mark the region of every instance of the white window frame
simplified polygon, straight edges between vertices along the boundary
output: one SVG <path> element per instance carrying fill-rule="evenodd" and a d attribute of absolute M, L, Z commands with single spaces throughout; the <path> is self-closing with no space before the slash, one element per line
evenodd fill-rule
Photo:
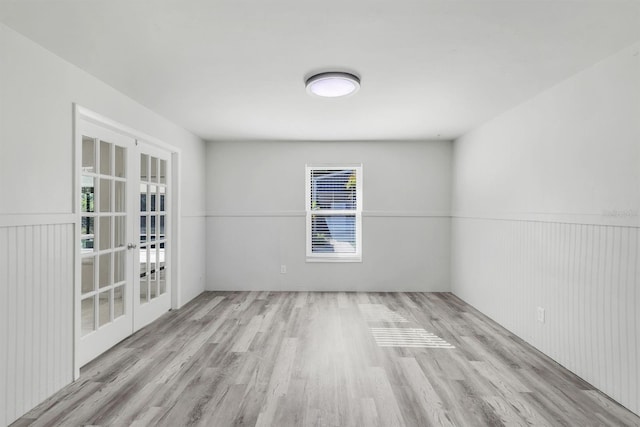
<path fill-rule="evenodd" d="M 362 262 L 362 221 L 363 199 L 363 181 L 362 164 L 307 164 L 305 168 L 305 200 L 306 222 L 306 262 Z M 312 215 L 320 212 L 311 208 L 311 173 L 315 170 L 344 170 L 353 169 L 356 174 L 356 210 L 321 210 L 322 215 L 355 215 L 356 253 L 312 253 Z"/>

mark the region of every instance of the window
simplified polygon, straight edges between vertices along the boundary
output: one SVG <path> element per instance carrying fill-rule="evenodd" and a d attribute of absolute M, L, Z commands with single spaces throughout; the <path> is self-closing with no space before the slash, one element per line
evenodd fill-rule
<path fill-rule="evenodd" d="M 307 261 L 343 261 L 360 262 L 362 257 L 361 244 L 362 184 L 362 166 L 344 165 L 319 166 L 307 165 L 306 170 L 306 235 L 307 242 L 306 247 Z"/>

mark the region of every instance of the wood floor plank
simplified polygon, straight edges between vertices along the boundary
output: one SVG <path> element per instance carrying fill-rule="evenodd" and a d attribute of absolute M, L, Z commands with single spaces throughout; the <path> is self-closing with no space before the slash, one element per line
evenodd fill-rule
<path fill-rule="evenodd" d="M 482 399 L 489 404 L 500 419 L 501 423 L 506 426 L 521 427 L 525 427 L 529 425 L 524 419 L 520 417 L 510 404 L 504 398 L 497 396 L 484 396 Z"/>
<path fill-rule="evenodd" d="M 383 425 L 396 427 L 406 425 L 399 406 L 386 373 L 384 369 L 380 367 L 372 367 L 368 369 L 368 375 L 371 380 L 372 393 L 376 404 L 378 414 Z"/>
<path fill-rule="evenodd" d="M 298 338 L 287 338 L 283 343 L 271 376 L 263 408 L 257 419 L 256 426 L 269 426 L 273 425 L 274 417 L 281 397 L 287 395 L 291 373 L 291 368 L 294 361 L 297 348 Z"/>
<path fill-rule="evenodd" d="M 381 426 L 380 421 L 378 415 L 378 410 L 376 406 L 375 402 L 373 398 L 368 397 L 366 398 L 361 398 L 359 401 L 359 421 L 357 425 L 367 427 L 371 426 L 372 427 Z"/>
<path fill-rule="evenodd" d="M 149 407 L 144 411 L 140 414 L 139 418 L 135 419 L 130 425 L 130 427 L 144 427 L 152 424 L 154 419 L 158 414 L 162 412 L 162 408 L 154 407 Z"/>
<path fill-rule="evenodd" d="M 338 308 L 341 309 L 348 309 L 350 306 L 349 298 L 345 292 L 338 292 L 336 298 L 337 296 L 337 300 Z"/>
<path fill-rule="evenodd" d="M 426 421 L 431 425 L 440 426 L 454 426 L 448 415 L 443 403 L 440 397 L 420 367 L 415 358 L 411 358 L 403 357 L 400 362 L 406 375 L 405 379 L 408 383 L 416 397 L 418 405 L 425 414 Z"/>
<path fill-rule="evenodd" d="M 209 314 L 216 306 L 226 298 L 223 296 L 217 296 L 208 303 L 202 307 L 191 316 L 190 320 L 196 321 L 201 319 L 205 316 Z"/>
<path fill-rule="evenodd" d="M 248 351 L 250 344 L 254 340 L 255 336 L 259 331 L 261 327 L 263 320 L 263 316 L 257 315 L 252 317 L 251 321 L 249 323 L 244 329 L 243 333 L 239 336 L 232 348 L 231 351 L 236 352 L 244 352 Z"/>
<path fill-rule="evenodd" d="M 144 426 L 406 426 L 640 426 L 639 418 L 450 293 L 326 292 L 206 292 L 181 309 L 170 312 L 82 368 L 80 380 L 68 386 L 15 422 L 14 426 L 79 426 L 83 425 Z M 411 331 L 424 330 L 451 344 L 450 348 L 423 348 L 393 337 L 415 337 Z M 379 345 L 372 332 L 385 337 L 384 347 Z"/>
<path fill-rule="evenodd" d="M 631 413 L 627 411 L 617 411 L 617 404 L 606 396 L 601 392 L 597 390 L 586 390 L 582 392 L 595 402 L 597 402 L 597 405 L 607 411 L 599 412 L 599 418 L 615 425 L 631 425 L 635 422 L 637 423 L 638 419 Z"/>

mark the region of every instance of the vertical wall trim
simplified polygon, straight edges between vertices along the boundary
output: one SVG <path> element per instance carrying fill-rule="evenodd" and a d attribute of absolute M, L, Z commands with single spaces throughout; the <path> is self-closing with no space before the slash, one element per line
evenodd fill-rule
<path fill-rule="evenodd" d="M 182 251 L 180 249 L 182 208 L 180 187 L 181 177 L 181 156 L 177 153 L 172 153 L 171 160 L 172 171 L 171 178 L 171 189 L 172 195 L 170 199 L 172 204 L 171 209 L 172 216 L 171 221 L 171 254 L 172 258 L 171 273 L 171 309 L 179 309 L 182 305 L 180 288 L 178 284 L 180 279 L 181 255 Z"/>
<path fill-rule="evenodd" d="M 79 379 L 80 375 L 79 348 L 79 342 L 81 335 L 81 304 L 78 297 L 81 292 L 81 285 L 80 281 L 81 275 L 80 243 L 79 242 L 81 234 L 81 212 L 79 195 L 81 194 L 82 142 L 82 136 L 80 133 L 80 111 L 78 105 L 73 104 L 72 121 L 72 131 L 73 139 L 72 148 L 73 158 L 72 162 L 73 168 L 73 178 L 72 182 L 73 186 L 71 190 L 72 198 L 71 212 L 73 213 L 74 223 L 74 231 L 72 241 L 73 283 L 72 308 L 73 336 L 73 344 L 70 362 L 73 374 L 73 381 Z"/>
<path fill-rule="evenodd" d="M 1 312 L 0 316 L 4 316 L 0 325 L 0 345 L 0 363 L 0 423 L 8 424 L 8 420 L 7 416 L 8 410 L 8 404 L 7 399 L 8 369 L 9 346 L 8 333 L 9 327 L 8 323 L 9 301 L 9 274 L 8 267 L 9 247 L 8 228 L 0 228 L 0 306 Z"/>

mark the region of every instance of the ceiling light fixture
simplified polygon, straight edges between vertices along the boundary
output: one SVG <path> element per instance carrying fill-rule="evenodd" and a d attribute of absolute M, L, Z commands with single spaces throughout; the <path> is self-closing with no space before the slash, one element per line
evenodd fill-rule
<path fill-rule="evenodd" d="M 308 93 L 314 95 L 322 97 L 330 97 L 330 98 L 346 96 L 355 93 L 360 87 L 360 81 L 359 77 L 353 74 L 344 72 L 324 72 L 309 77 L 306 81 L 306 88 Z"/>

